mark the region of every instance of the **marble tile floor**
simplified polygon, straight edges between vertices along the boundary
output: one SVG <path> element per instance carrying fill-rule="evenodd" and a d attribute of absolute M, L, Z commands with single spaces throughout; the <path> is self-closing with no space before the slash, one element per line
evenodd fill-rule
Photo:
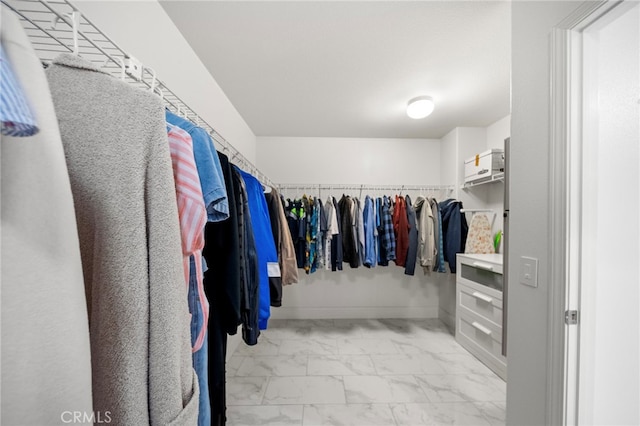
<path fill-rule="evenodd" d="M 505 425 L 506 383 L 457 343 L 445 326 L 437 319 L 381 319 L 376 320 L 271 320 L 268 330 L 263 331 L 256 346 L 240 345 L 227 364 L 227 424 L 231 426 L 294 425 L 300 426 L 319 425 L 387 426 L 430 425 Z"/>

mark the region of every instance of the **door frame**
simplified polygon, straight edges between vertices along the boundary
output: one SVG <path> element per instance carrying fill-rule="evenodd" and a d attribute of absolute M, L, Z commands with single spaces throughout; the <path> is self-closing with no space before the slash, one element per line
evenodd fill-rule
<path fill-rule="evenodd" d="M 581 205 L 582 171 L 583 88 L 588 82 L 583 81 L 583 30 L 624 1 L 599 0 L 586 2 L 552 29 L 550 44 L 550 109 L 549 192 L 549 236 L 548 240 L 550 277 L 548 332 L 546 424 L 578 425 L 579 413 L 578 399 L 580 386 L 579 376 L 580 360 L 580 315 L 576 325 L 569 326 L 565 322 L 565 311 L 575 310 L 580 314 L 580 274 L 582 211 L 572 207 Z"/>

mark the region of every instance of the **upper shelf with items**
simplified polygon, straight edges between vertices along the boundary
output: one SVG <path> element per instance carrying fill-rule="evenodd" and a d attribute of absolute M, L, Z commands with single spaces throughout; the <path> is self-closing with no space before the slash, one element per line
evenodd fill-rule
<path fill-rule="evenodd" d="M 463 188 L 467 188 L 478 185 L 492 182 L 503 181 L 504 177 L 505 157 L 503 149 L 492 149 L 478 154 L 473 157 L 466 160 L 464 166 L 465 176 Z"/>

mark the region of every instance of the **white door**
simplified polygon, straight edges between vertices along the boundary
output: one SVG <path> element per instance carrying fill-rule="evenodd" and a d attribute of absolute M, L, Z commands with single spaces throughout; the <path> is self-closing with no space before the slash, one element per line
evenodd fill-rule
<path fill-rule="evenodd" d="M 565 423 L 580 425 L 640 425 L 640 97 L 640 2 L 625 1 L 599 10 L 571 31 L 571 56 L 567 70 L 573 80 L 568 98 L 569 109 L 567 223 L 567 277 L 566 308 L 579 312 L 577 325 L 565 325 Z"/>

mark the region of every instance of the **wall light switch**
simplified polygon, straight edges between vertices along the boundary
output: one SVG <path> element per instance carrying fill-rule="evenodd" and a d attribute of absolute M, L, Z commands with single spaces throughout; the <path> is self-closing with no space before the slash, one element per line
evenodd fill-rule
<path fill-rule="evenodd" d="M 520 260 L 519 277 L 519 281 L 521 284 L 533 287 L 537 287 L 538 285 L 537 273 L 538 267 L 538 259 L 533 258 L 529 257 L 521 257 Z"/>

